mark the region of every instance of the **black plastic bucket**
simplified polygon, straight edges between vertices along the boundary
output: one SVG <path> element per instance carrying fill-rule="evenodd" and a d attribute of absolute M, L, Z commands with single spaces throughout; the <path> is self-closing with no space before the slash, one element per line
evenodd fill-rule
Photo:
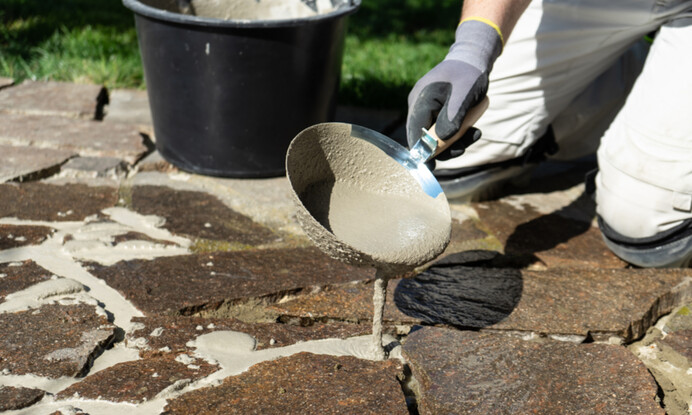
<path fill-rule="evenodd" d="M 124 5 L 135 12 L 135 20 L 149 97 L 157 148 L 164 158 L 181 169 L 195 173 L 229 177 L 271 177 L 285 174 L 285 155 L 291 139 L 305 127 L 333 118 L 340 73 L 347 16 L 357 10 L 361 0 L 353 0 L 328 13 L 302 18 L 274 20 L 226 20 L 188 15 L 169 11 L 148 4 L 169 3 L 175 5 L 176 1 L 146 0 L 123 0 Z"/>

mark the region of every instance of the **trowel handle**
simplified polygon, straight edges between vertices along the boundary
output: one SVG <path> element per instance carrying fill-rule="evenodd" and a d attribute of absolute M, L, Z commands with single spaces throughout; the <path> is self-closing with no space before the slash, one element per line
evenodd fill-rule
<path fill-rule="evenodd" d="M 446 140 L 443 140 L 439 138 L 436 132 L 436 124 L 433 124 L 428 131 L 431 136 L 437 140 L 438 144 L 437 149 L 434 154 L 433 157 L 438 155 L 449 147 L 463 136 L 470 127 L 478 121 L 478 120 L 487 109 L 489 105 L 489 100 L 487 95 L 480 103 L 468 110 L 460 128 L 456 134 Z"/>

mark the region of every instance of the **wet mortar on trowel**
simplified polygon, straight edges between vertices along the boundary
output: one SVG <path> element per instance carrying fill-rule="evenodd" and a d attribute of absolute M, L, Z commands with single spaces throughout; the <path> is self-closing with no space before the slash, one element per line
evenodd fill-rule
<path fill-rule="evenodd" d="M 373 342 L 371 346 L 371 358 L 378 360 L 386 358 L 381 342 L 383 309 L 388 279 L 408 273 L 439 255 L 449 243 L 451 224 L 449 208 L 443 193 L 434 198 L 425 193 L 419 184 L 404 167 L 372 144 L 352 136 L 349 124 L 335 124 L 319 126 L 298 136 L 289 149 L 287 168 L 299 208 L 298 217 L 309 238 L 326 254 L 349 264 L 374 267 L 376 271 L 373 299 Z"/>

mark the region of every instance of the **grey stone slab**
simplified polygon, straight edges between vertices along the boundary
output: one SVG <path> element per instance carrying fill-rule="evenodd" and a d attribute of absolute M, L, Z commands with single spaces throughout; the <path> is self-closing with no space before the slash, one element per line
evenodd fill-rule
<path fill-rule="evenodd" d="M 20 84 L 0 91 L 0 111 L 5 112 L 42 115 L 52 115 L 64 117 L 88 119 L 95 119 L 100 118 L 103 106 L 107 100 L 107 93 L 104 87 L 97 85 L 79 84 L 59 82 L 43 82 L 25 81 Z"/>
<path fill-rule="evenodd" d="M 0 145 L 0 154 L 2 154 L 3 161 L 0 165 L 0 182 L 13 181 L 11 180 L 24 181 L 49 176 L 59 171 L 62 164 L 71 157 L 75 155 L 74 151 L 66 150 L 50 149 L 25 146 L 12 146 Z"/>
<path fill-rule="evenodd" d="M 0 144 L 22 146 L 29 146 L 64 150 L 74 152 L 84 156 L 121 158 L 132 165 L 148 151 L 143 142 L 143 137 L 136 127 L 124 124 L 106 124 L 102 122 L 50 116 L 20 114 L 0 113 Z"/>
<path fill-rule="evenodd" d="M 0 77 L 0 89 L 5 88 L 14 84 L 14 79 L 5 77 Z"/>
<path fill-rule="evenodd" d="M 147 92 L 143 90 L 127 89 L 114 89 L 109 92 L 109 102 L 105 111 L 104 122 L 111 122 L 131 124 L 142 126 L 147 126 L 151 129 L 152 123 L 151 112 Z"/>
<path fill-rule="evenodd" d="M 123 177 L 127 171 L 127 167 L 122 159 L 113 157 L 76 157 L 71 159 L 60 168 L 61 175 L 67 177 L 83 177 L 88 178 L 105 177 L 115 179 Z"/>
<path fill-rule="evenodd" d="M 504 335 L 451 330 L 439 328 L 422 328 L 409 335 L 403 345 L 403 354 L 410 363 L 413 375 L 420 383 L 419 410 L 421 414 L 590 414 L 665 414 L 657 400 L 657 385 L 643 364 L 623 346 L 604 344 L 577 344 L 556 341 L 534 342 Z"/>

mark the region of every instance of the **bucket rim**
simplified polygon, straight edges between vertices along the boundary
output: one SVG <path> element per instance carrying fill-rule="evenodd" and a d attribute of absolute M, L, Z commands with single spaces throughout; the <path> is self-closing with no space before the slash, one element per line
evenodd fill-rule
<path fill-rule="evenodd" d="M 211 27 L 234 28 L 266 28 L 299 26 L 320 21 L 340 18 L 355 13 L 361 5 L 361 0 L 351 0 L 347 6 L 338 8 L 331 12 L 308 17 L 284 19 L 243 20 L 239 19 L 221 19 L 187 15 L 168 11 L 149 6 L 138 0 L 122 0 L 123 5 L 137 14 L 154 19 L 175 23 Z"/>

